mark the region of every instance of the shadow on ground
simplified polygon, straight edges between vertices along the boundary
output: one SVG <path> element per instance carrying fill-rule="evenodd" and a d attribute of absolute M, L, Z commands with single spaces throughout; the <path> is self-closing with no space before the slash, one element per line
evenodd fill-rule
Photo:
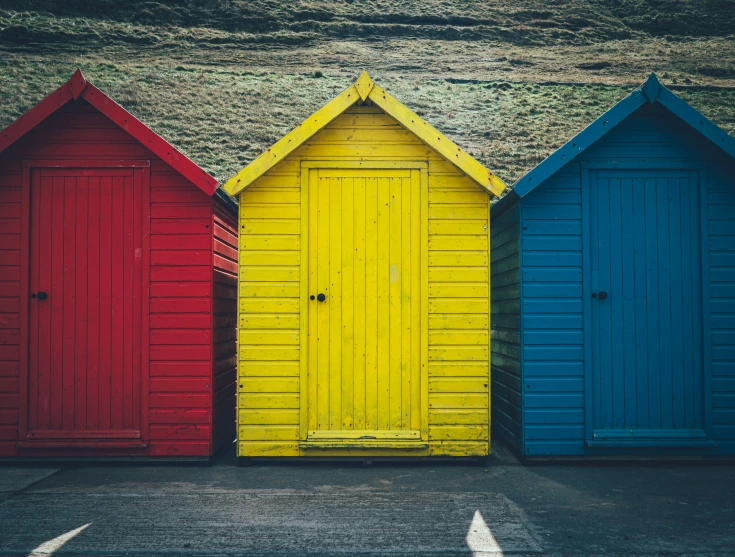
<path fill-rule="evenodd" d="M 731 554 L 735 544 L 735 468 L 726 463 L 713 465 L 649 464 L 522 466 L 505 446 L 498 444 L 486 467 L 460 463 L 379 463 L 367 468 L 358 463 L 265 463 L 246 468 L 238 467 L 232 450 L 217 456 L 211 466 L 167 465 L 122 466 L 118 465 L 66 466 L 60 470 L 31 468 L 0 468 L 5 492 L 12 494 L 0 504 L 0 555 L 27 555 L 48 542 L 60 544 L 57 555 L 121 554 L 150 555 L 525 555 L 554 554 L 577 555 L 660 554 Z"/>

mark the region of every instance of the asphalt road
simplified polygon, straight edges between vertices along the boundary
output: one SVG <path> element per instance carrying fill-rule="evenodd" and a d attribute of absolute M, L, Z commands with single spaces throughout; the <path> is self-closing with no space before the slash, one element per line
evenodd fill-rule
<path fill-rule="evenodd" d="M 523 466 L 500 444 L 486 467 L 454 463 L 378 463 L 373 467 L 340 463 L 264 464 L 239 469 L 231 453 L 219 457 L 212 466 L 162 465 L 120 465 L 0 467 L 0 555 L 34 555 L 246 556 L 257 555 L 369 556 L 630 555 L 735 555 L 735 467 L 732 463 L 708 464 L 645 463 Z"/>

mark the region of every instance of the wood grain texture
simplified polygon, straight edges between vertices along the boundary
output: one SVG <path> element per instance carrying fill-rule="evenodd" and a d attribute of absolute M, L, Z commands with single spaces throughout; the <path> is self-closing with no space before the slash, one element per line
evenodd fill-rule
<path fill-rule="evenodd" d="M 212 199 L 99 111 L 82 99 L 68 103 L 0 156 L 0 252 L 0 281 L 13 286 L 0 289 L 0 378 L 12 373 L 20 378 L 20 330 L 28 330 L 33 377 L 13 385 L 0 382 L 0 412 L 3 421 L 15 422 L 15 439 L 24 421 L 42 435 L 71 428 L 101 436 L 100 432 L 138 431 L 149 443 L 147 448 L 134 450 L 138 455 L 201 456 L 209 454 L 219 430 L 230 430 L 214 444 L 231 440 L 234 433 L 234 347 L 228 355 L 214 346 L 230 347 L 234 338 L 236 282 L 217 286 L 215 304 L 213 269 L 215 257 Z M 215 254 L 232 273 L 235 269 L 237 227 L 231 216 L 228 230 L 216 240 L 226 248 Z M 28 202 L 23 202 L 21 160 L 36 160 L 41 190 L 29 189 Z M 28 314 L 28 325 L 22 329 L 20 296 L 41 290 L 50 294 L 46 304 Z M 21 208 L 29 207 L 27 268 L 32 280 L 22 284 Z M 225 426 L 212 428 L 213 412 L 190 414 L 193 408 L 212 408 L 215 384 L 221 392 L 222 407 L 230 406 L 229 416 L 215 418 Z M 146 424 L 176 425 L 179 416 L 182 424 L 197 424 L 195 444 L 188 433 Z M 98 448 L 77 449 L 75 455 L 120 455 L 102 442 Z M 211 308 L 222 312 L 222 326 L 212 328 Z M 29 406 L 18 404 L 21 383 L 28 390 Z M 57 447 L 32 454 L 64 456 L 64 450 Z M 13 444 L 3 444 L 3 456 L 20 454 Z M 128 177 L 144 168 L 150 179 Z M 61 392 L 44 406 L 45 393 Z M 150 283 L 142 273 L 150 265 Z M 190 377 L 206 378 L 199 382 L 185 381 Z M 221 378 L 231 375 L 229 387 Z M 129 164 L 133 170 L 113 168 Z M 52 429 L 55 422 L 64 429 Z"/>
<path fill-rule="evenodd" d="M 473 454 L 467 447 L 486 455 L 489 420 L 489 195 L 412 135 L 408 137 L 398 122 L 375 106 L 350 108 L 242 192 L 240 208 L 239 321 L 241 332 L 238 405 L 240 418 L 250 420 L 237 447 L 240 456 L 305 454 L 298 441 L 308 443 L 307 431 L 420 431 L 431 442 L 428 412 L 436 404 L 444 410 L 440 442 L 415 454 Z M 297 444 L 269 438 L 257 427 L 275 425 L 264 411 L 298 411 Z M 350 449 L 356 454 L 375 455 L 386 449 Z M 310 300 L 309 295 L 326 294 L 325 304 Z M 457 431 L 456 448 L 446 434 Z M 434 375 L 451 381 L 429 383 Z M 472 409 L 470 422 L 463 412 Z M 428 172 L 417 170 L 417 160 Z M 464 431 L 464 425 L 482 426 Z M 309 376 L 310 369 L 325 370 Z"/>

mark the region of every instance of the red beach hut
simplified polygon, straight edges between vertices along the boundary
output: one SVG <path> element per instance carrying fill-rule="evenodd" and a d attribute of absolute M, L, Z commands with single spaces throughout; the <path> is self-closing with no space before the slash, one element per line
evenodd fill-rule
<path fill-rule="evenodd" d="M 217 181 L 94 86 L 79 72 L 0 133 L 0 458 L 102 458 L 153 457 L 206 458 L 234 438 L 237 245 L 236 213 L 230 199 L 218 192 Z"/>

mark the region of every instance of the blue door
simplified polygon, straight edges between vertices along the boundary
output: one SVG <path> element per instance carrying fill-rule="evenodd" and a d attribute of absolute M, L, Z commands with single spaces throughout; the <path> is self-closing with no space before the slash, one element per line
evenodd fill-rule
<path fill-rule="evenodd" d="M 586 354 L 591 381 L 588 404 L 587 445 L 591 447 L 683 447 L 709 444 L 704 432 L 701 250 L 699 172 L 686 170 L 591 170 L 588 175 L 588 204 L 586 214 L 590 234 L 586 256 L 589 267 L 588 297 L 590 325 Z"/>

